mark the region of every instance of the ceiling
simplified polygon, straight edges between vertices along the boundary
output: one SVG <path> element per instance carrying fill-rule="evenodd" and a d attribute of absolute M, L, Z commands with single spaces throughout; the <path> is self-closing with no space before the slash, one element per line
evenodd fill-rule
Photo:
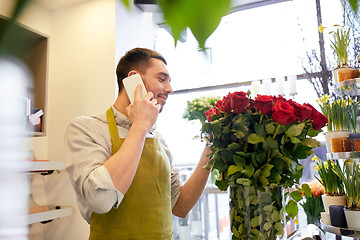
<path fill-rule="evenodd" d="M 258 7 L 284 1 L 290 1 L 288 0 L 232 0 L 232 12 L 243 10 L 251 8 Z M 32 0 L 47 9 L 52 10 L 56 10 L 65 7 L 83 2 L 89 1 L 91 0 Z M 157 2 L 157 0 L 143 0 L 138 2 L 148 2 L 148 3 L 152 2 Z M 121 0 L 116 0 L 119 1 Z"/>

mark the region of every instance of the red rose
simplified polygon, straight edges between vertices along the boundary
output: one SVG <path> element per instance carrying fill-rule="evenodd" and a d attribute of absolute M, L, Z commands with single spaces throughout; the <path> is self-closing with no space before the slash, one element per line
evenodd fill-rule
<path fill-rule="evenodd" d="M 312 125 L 315 130 L 319 130 L 323 127 L 325 126 L 328 121 L 328 120 L 325 115 L 324 115 L 321 113 L 317 111 L 314 114 L 313 112 L 312 119 Z"/>
<path fill-rule="evenodd" d="M 281 95 L 277 96 L 279 97 L 274 96 L 273 99 L 273 103 L 276 104 L 279 102 L 287 102 L 287 100 Z"/>
<path fill-rule="evenodd" d="M 282 125 L 287 125 L 297 121 L 297 118 L 294 113 L 294 107 L 292 106 L 287 102 L 279 101 L 281 102 L 276 103 L 272 108 L 272 119 Z"/>
<path fill-rule="evenodd" d="M 218 101 L 215 105 L 215 107 L 217 107 L 220 111 L 228 113 L 231 113 L 232 108 L 231 107 L 231 100 L 228 96 L 224 96 L 226 97 L 223 97 L 223 99 Z"/>
<path fill-rule="evenodd" d="M 295 116 L 299 117 L 298 118 L 298 121 L 302 122 L 302 121 L 310 119 L 312 115 L 312 108 L 309 107 L 305 105 L 302 105 L 290 99 L 288 102 L 290 105 L 294 107 Z"/>
<path fill-rule="evenodd" d="M 266 115 L 271 113 L 271 109 L 273 104 L 273 96 L 265 95 L 257 95 L 255 99 L 255 107 L 257 111 L 261 112 L 261 114 Z"/>
<path fill-rule="evenodd" d="M 231 98 L 231 107 L 235 114 L 244 113 L 249 105 L 249 100 L 247 96 L 247 93 L 241 91 L 239 92 L 235 92 L 228 95 L 229 98 Z"/>
<path fill-rule="evenodd" d="M 209 109 L 209 110 L 205 112 L 205 116 L 207 117 L 208 121 L 209 122 L 210 122 L 213 115 L 220 115 L 220 111 L 219 110 L 215 108 L 213 108 Z"/>
<path fill-rule="evenodd" d="M 312 120 L 312 125 L 315 130 L 319 130 L 323 127 L 325 126 L 328 121 L 328 120 L 325 115 L 324 115 L 316 110 L 311 104 L 305 103 L 304 105 L 312 109 L 311 117 L 310 117 Z"/>

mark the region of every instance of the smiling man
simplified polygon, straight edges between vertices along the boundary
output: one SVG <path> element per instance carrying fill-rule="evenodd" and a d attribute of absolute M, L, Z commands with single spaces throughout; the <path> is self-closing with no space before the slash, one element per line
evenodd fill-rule
<path fill-rule="evenodd" d="M 187 182 L 181 187 L 178 173 L 172 169 L 170 154 L 160 135 L 153 128 L 159 114 L 162 110 L 168 97 L 173 91 L 170 84 L 171 78 L 167 68 L 166 60 L 158 53 L 149 49 L 136 48 L 129 51 L 120 59 L 116 71 L 119 88 L 119 94 L 114 104 L 105 113 L 86 117 L 79 117 L 73 120 L 68 127 L 65 139 L 65 163 L 78 200 L 78 206 L 83 217 L 90 225 L 90 239 L 137 239 L 141 240 L 152 239 L 172 240 L 172 214 L 181 217 L 185 217 L 198 200 L 202 193 L 210 172 L 202 168 L 208 161 L 209 148 L 205 148 L 198 164 L 193 174 Z M 135 91 L 134 104 L 131 105 L 122 83 L 123 78 L 139 73 L 148 92 L 144 98 L 140 98 L 140 84 Z"/>

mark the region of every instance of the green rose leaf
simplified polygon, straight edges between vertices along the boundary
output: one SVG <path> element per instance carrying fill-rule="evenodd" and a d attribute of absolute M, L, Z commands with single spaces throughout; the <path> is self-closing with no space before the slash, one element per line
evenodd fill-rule
<path fill-rule="evenodd" d="M 232 230 L 231 228 L 232 232 L 237 239 L 238 237 L 239 239 L 240 235 L 238 231 L 235 226 L 232 226 Z"/>
<path fill-rule="evenodd" d="M 261 175 L 265 177 L 269 177 L 271 173 L 270 172 L 271 170 L 274 166 L 270 164 L 266 164 L 260 169 L 262 170 Z"/>
<path fill-rule="evenodd" d="M 270 148 L 274 149 L 278 149 L 278 142 L 274 139 L 272 137 L 268 136 L 266 139 L 266 142 Z"/>
<path fill-rule="evenodd" d="M 281 218 L 279 212 L 274 209 L 271 215 L 271 218 L 273 222 L 277 222 L 280 221 Z"/>
<path fill-rule="evenodd" d="M 228 171 L 228 175 L 231 175 L 237 172 L 241 172 L 243 169 L 243 167 L 241 166 L 235 165 L 231 165 L 230 167 L 229 165 Z"/>
<path fill-rule="evenodd" d="M 313 153 L 312 148 L 307 146 L 301 145 L 302 144 L 298 145 L 294 152 L 293 157 L 296 159 L 304 159 L 306 158 Z"/>
<path fill-rule="evenodd" d="M 265 129 L 266 129 L 266 133 L 269 134 L 274 134 L 275 130 L 276 129 L 274 125 L 270 124 L 266 124 Z"/>
<path fill-rule="evenodd" d="M 252 144 L 255 144 L 260 143 L 265 141 L 264 137 L 256 134 L 255 133 L 251 133 L 248 138 L 248 142 Z"/>
<path fill-rule="evenodd" d="M 265 231 L 269 231 L 272 226 L 272 223 L 268 222 L 266 222 L 263 227 Z"/>
<path fill-rule="evenodd" d="M 243 156 L 238 155 L 234 155 L 233 158 L 234 161 L 236 165 L 241 166 L 246 166 L 246 162 L 245 158 L 241 157 Z"/>
<path fill-rule="evenodd" d="M 300 192 L 298 191 L 294 191 L 290 193 L 290 196 L 297 202 L 298 202 L 303 199 L 303 198 Z"/>
<path fill-rule="evenodd" d="M 262 184 L 260 185 L 264 187 L 269 185 L 269 182 L 266 177 L 262 176 L 259 177 L 259 182 Z"/>
<path fill-rule="evenodd" d="M 303 144 L 306 146 L 313 148 L 319 147 L 321 145 L 320 142 L 315 139 L 311 138 L 307 138 L 303 140 Z"/>
<path fill-rule="evenodd" d="M 265 134 L 265 129 L 263 124 L 260 124 L 256 123 L 254 127 L 255 129 L 255 131 L 257 135 L 265 137 L 266 133 Z"/>
<path fill-rule="evenodd" d="M 258 227 L 260 224 L 260 220 L 258 216 L 255 217 L 251 219 L 251 224 L 252 228 Z"/>
<path fill-rule="evenodd" d="M 296 137 L 291 137 L 291 142 L 295 144 L 300 143 L 301 143 L 300 139 Z"/>
<path fill-rule="evenodd" d="M 295 137 L 300 135 L 303 130 L 305 126 L 305 123 L 302 123 L 293 125 L 291 127 L 290 126 L 286 132 L 289 137 Z"/>
<path fill-rule="evenodd" d="M 240 145 L 238 143 L 234 142 L 228 145 L 228 147 L 229 150 L 236 150 L 240 148 Z"/>
<path fill-rule="evenodd" d="M 242 171 L 242 175 L 243 174 L 247 177 L 249 178 L 253 175 L 255 170 L 253 166 L 251 165 L 246 165 L 244 170 Z"/>
<path fill-rule="evenodd" d="M 226 191 L 228 187 L 228 183 L 224 180 L 218 181 L 220 180 L 216 180 L 215 185 L 220 189 L 218 190 L 225 191 Z"/>
<path fill-rule="evenodd" d="M 238 178 L 236 181 L 236 183 L 244 186 L 250 186 L 251 184 L 251 180 L 246 178 Z"/>

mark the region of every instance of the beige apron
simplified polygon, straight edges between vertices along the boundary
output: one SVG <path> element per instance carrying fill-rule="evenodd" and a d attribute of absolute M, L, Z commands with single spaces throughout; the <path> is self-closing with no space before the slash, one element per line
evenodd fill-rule
<path fill-rule="evenodd" d="M 125 240 L 132 239 L 140 240 L 151 239 L 172 240 L 172 233 L 171 190 L 170 182 L 171 178 L 170 165 L 167 156 L 158 139 L 154 138 L 146 138 L 145 143 L 139 164 L 135 176 L 131 185 L 117 209 L 113 208 L 110 212 L 103 214 L 92 213 L 90 228 L 90 240 Z M 112 149 L 112 154 L 116 153 L 124 140 L 119 138 L 118 131 L 112 108 L 110 107 L 106 114 L 111 137 Z"/>

